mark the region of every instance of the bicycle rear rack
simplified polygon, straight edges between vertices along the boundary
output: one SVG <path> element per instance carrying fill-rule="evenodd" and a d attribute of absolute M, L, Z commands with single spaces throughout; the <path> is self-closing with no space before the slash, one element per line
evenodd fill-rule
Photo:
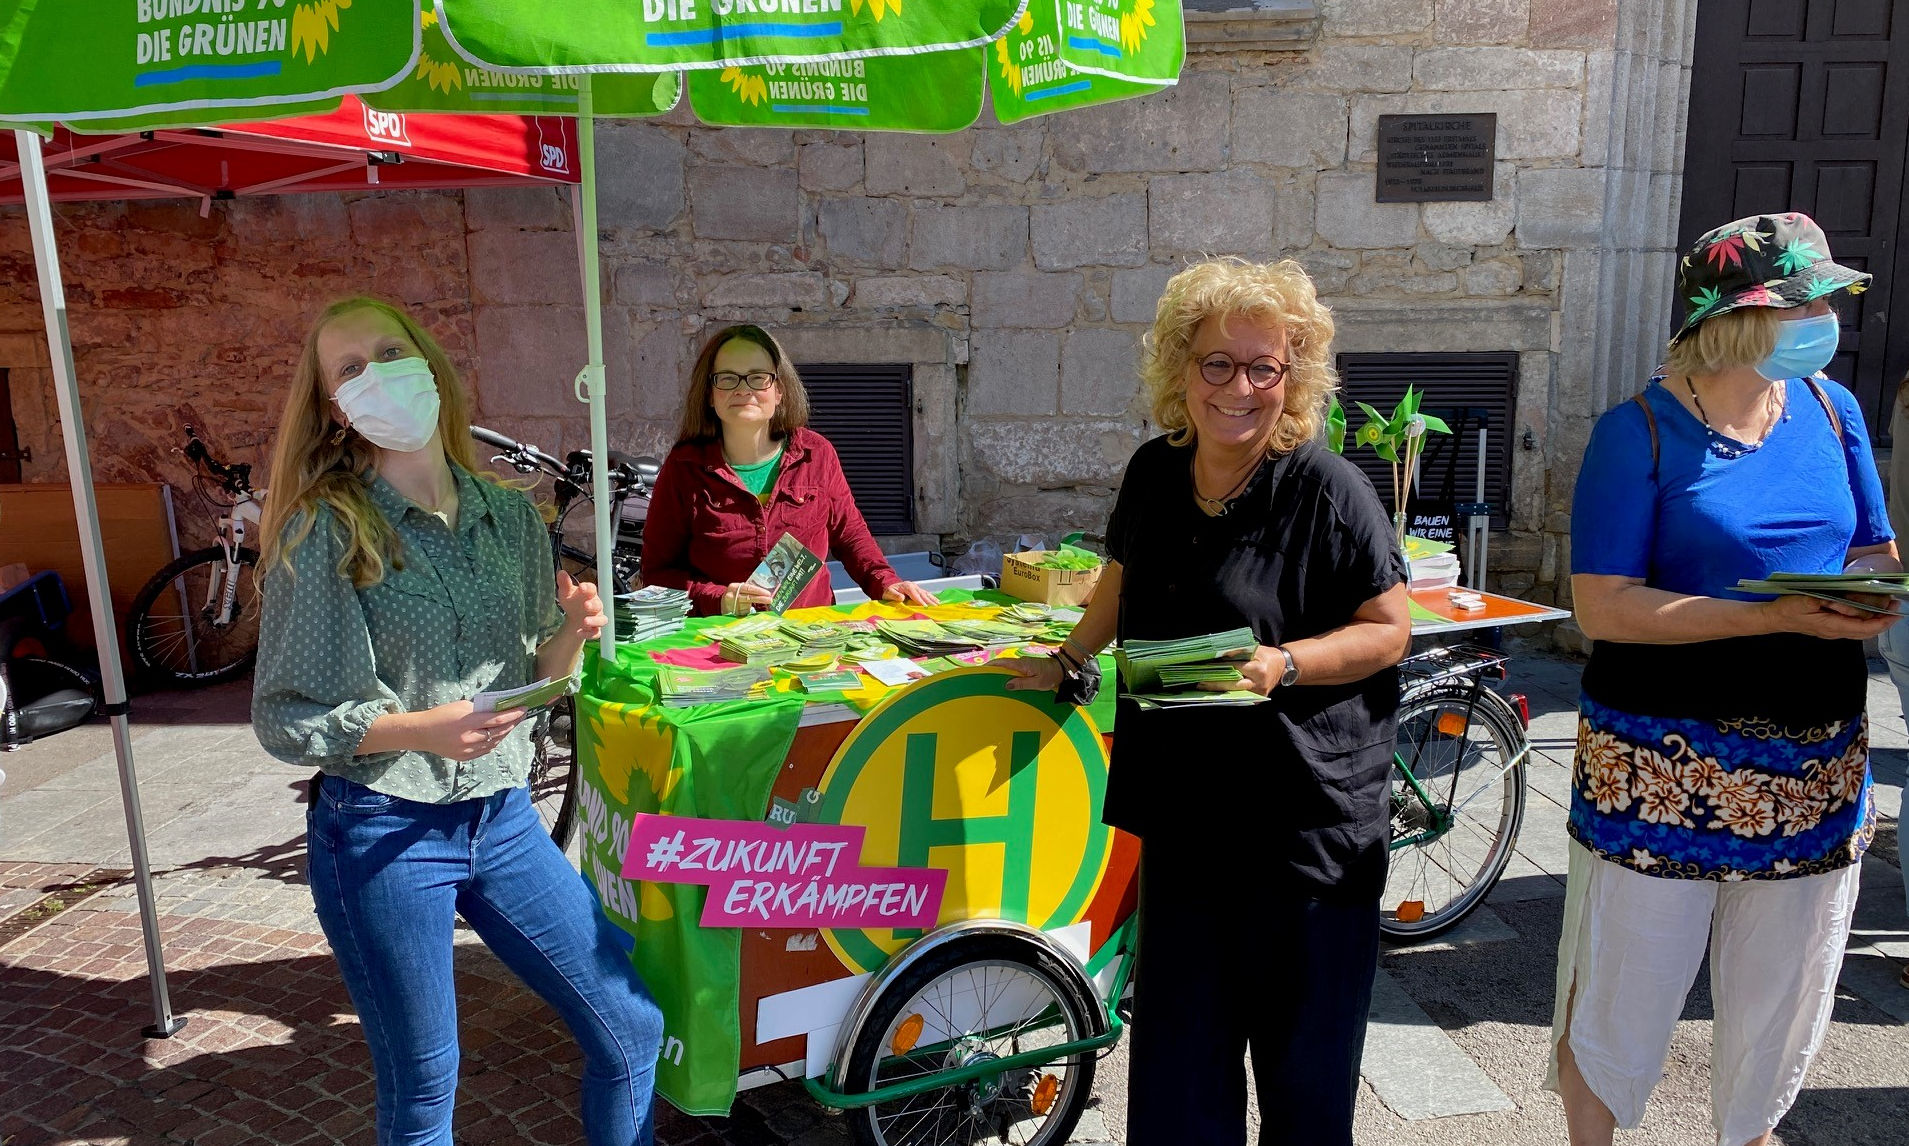
<path fill-rule="evenodd" d="M 1507 674 L 1504 667 L 1509 658 L 1505 653 L 1478 645 L 1459 644 L 1433 648 L 1406 658 L 1399 666 L 1402 688 L 1412 688 L 1451 680 L 1487 677 L 1503 680 Z"/>

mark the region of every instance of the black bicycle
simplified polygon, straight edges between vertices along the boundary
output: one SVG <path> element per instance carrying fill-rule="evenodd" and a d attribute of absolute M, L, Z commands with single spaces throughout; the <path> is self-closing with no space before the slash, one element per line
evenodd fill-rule
<path fill-rule="evenodd" d="M 472 437 L 498 451 L 491 459 L 525 475 L 538 474 L 550 478 L 555 512 L 548 525 L 554 565 L 579 580 L 597 581 L 597 564 L 593 537 L 588 549 L 570 540 L 565 530 L 572 509 L 592 504 L 593 457 L 588 450 L 572 450 L 562 462 L 538 448 L 481 427 L 472 426 Z M 575 759 L 575 699 L 568 695 L 532 716 L 534 756 L 529 779 L 530 798 L 558 847 L 567 847 L 574 830 L 578 771 Z M 612 553 L 612 592 L 626 593 L 639 584 L 643 526 L 659 464 L 653 458 L 633 456 L 611 449 L 609 476 L 613 517 L 619 529 Z"/>

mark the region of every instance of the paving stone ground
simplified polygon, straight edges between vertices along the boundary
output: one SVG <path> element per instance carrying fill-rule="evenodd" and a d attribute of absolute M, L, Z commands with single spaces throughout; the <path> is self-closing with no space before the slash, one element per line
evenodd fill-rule
<path fill-rule="evenodd" d="M 371 1143 L 372 1075 L 358 1026 L 314 917 L 303 878 L 301 778 L 264 757 L 250 741 L 242 685 L 141 700 L 137 742 L 172 999 L 190 1025 L 170 1041 L 140 1037 L 151 1011 L 136 906 L 130 884 L 94 873 L 129 867 L 110 740 L 96 727 L 7 756 L 0 796 L 0 1146 L 117 1146 Z M 1355 1131 L 1359 1145 L 1508 1146 L 1565 1140 L 1557 1099 L 1540 1091 L 1563 873 L 1563 825 L 1577 668 L 1568 661 L 1521 656 L 1514 684 L 1532 696 L 1531 799 L 1516 861 L 1484 909 L 1443 942 L 1386 953 L 1381 970 L 1402 1010 L 1377 1016 Z M 1872 684 L 1872 719 L 1885 830 L 1870 858 L 1831 1033 L 1799 1103 L 1776 1137 L 1785 1146 L 1909 1143 L 1909 993 L 1894 985 L 1909 944 L 1894 836 L 1909 735 L 1884 677 Z M 456 1132 L 459 1143 L 581 1143 L 576 1111 L 579 1056 L 559 1020 L 463 931 L 457 954 L 463 1057 Z M 662 1146 L 834 1146 L 849 1141 L 843 1119 L 826 1114 L 792 1083 L 745 1092 L 728 1119 L 691 1119 L 659 1106 Z M 1666 1073 L 1641 1132 L 1619 1136 L 1625 1146 L 1708 1146 L 1709 988 L 1701 977 L 1678 1027 Z M 1100 1064 L 1095 1098 L 1074 1141 L 1124 1141 L 1126 1058 L 1123 1046 Z M 1406 1085 L 1415 1071 L 1439 1080 L 1458 1063 L 1475 1072 L 1485 1094 Z M 109 885 L 68 905 L 74 885 L 104 878 Z"/>

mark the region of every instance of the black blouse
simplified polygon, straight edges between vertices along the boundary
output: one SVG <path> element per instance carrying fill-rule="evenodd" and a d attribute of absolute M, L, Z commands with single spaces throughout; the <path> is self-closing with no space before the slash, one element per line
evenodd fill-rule
<path fill-rule="evenodd" d="M 1104 820 L 1144 838 L 1195 841 L 1307 896 L 1345 900 L 1374 898 L 1383 890 L 1388 844 L 1388 787 L 1399 689 L 1397 669 L 1388 668 L 1356 683 L 1277 688 L 1263 705 L 1143 711 L 1127 699 L 1119 702 Z M 1261 644 L 1274 645 L 1319 635 L 1348 623 L 1361 605 L 1407 578 L 1405 564 L 1393 540 L 1392 522 L 1368 479 L 1354 465 L 1314 442 L 1267 462 L 1221 517 L 1209 517 L 1195 505 L 1190 445 L 1177 447 L 1161 436 L 1142 445 L 1130 460 L 1107 531 L 1108 555 L 1122 566 L 1119 638 L 1162 639 L 1250 626 Z"/>

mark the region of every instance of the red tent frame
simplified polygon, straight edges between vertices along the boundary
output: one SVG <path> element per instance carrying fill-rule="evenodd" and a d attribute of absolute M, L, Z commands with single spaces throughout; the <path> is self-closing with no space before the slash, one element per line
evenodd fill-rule
<path fill-rule="evenodd" d="M 204 129 L 162 129 L 120 134 L 81 134 L 60 124 L 44 148 L 49 189 L 54 201 L 198 197 L 207 211 L 211 200 L 256 195 L 370 189 L 424 189 L 580 182 L 576 119 L 556 116 L 413 114 L 379 111 L 348 95 L 333 113 Z M 25 198 L 17 155 L 10 137 L 0 143 L 0 203 L 19 203 Z"/>

